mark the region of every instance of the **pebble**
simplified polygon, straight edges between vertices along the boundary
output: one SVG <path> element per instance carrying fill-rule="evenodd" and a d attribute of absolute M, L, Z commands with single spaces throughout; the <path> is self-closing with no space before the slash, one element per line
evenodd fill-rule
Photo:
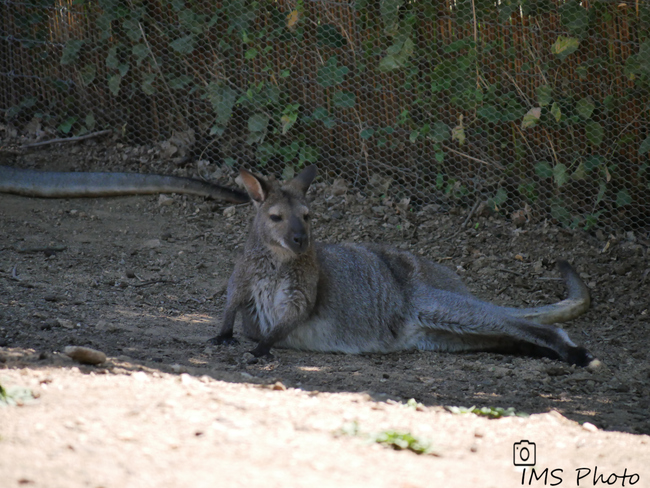
<path fill-rule="evenodd" d="M 287 388 L 282 382 L 278 381 L 274 383 L 274 384 L 272 387 L 273 390 L 281 391 L 285 391 Z"/>
<path fill-rule="evenodd" d="M 153 249 L 161 247 L 161 242 L 159 239 L 155 238 L 144 241 L 141 247 L 144 249 Z"/>
<path fill-rule="evenodd" d="M 590 432 L 597 432 L 598 430 L 598 428 L 594 425 L 588 422 L 584 422 L 582 425 L 582 428 L 587 431 Z"/>
<path fill-rule="evenodd" d="M 55 319 L 57 325 L 64 328 L 71 329 L 75 328 L 75 324 L 70 320 L 66 319 L 57 318 Z"/>
<path fill-rule="evenodd" d="M 83 364 L 95 365 L 100 364 L 106 361 L 106 355 L 102 352 L 91 348 L 76 346 L 66 346 L 63 352 L 72 359 Z"/>

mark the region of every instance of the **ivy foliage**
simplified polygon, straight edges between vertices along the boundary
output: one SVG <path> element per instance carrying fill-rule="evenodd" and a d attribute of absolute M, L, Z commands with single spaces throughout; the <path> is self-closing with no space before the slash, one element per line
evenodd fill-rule
<path fill-rule="evenodd" d="M 650 8 L 644 4 L 637 12 L 604 1 L 587 5 L 575 0 L 563 2 L 512 0 L 497 2 L 461 0 L 452 3 L 356 0 L 351 9 L 336 15 L 319 3 L 300 0 L 289 5 L 263 0 L 225 0 L 217 3 L 198 0 L 75 0 L 72 10 L 89 28 L 69 30 L 56 51 L 42 48 L 52 36 L 49 23 L 55 0 L 34 0 L 33 7 L 17 12 L 15 22 L 24 28 L 22 46 L 74 75 L 71 81 L 50 80 L 56 93 L 47 104 L 31 95 L 6 111 L 9 120 L 35 114 L 53 122 L 62 134 L 83 134 L 98 126 L 115 128 L 128 137 L 166 138 L 176 130 L 192 130 L 221 144 L 226 161 L 236 160 L 237 140 L 249 148 L 259 165 L 280 164 L 287 175 L 326 156 L 367 166 L 370 161 L 384 159 L 398 166 L 405 160 L 426 175 L 422 191 L 458 200 L 486 199 L 494 212 L 533 204 L 567 226 L 592 228 L 604 213 L 626 213 L 650 190 L 647 159 L 650 148 L 650 131 L 642 129 L 648 109 L 635 101 L 650 99 Z M 610 23 L 619 21 L 633 26 L 639 41 L 623 60 L 614 48 L 615 40 L 602 36 Z"/>

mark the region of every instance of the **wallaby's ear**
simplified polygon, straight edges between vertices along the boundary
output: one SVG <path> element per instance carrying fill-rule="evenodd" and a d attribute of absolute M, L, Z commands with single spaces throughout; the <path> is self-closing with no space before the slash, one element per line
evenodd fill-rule
<path fill-rule="evenodd" d="M 311 165 L 302 170 L 296 177 L 294 177 L 290 184 L 294 186 L 298 189 L 304 194 L 306 193 L 317 174 L 317 169 L 316 165 Z"/>
<path fill-rule="evenodd" d="M 263 203 L 266 199 L 268 195 L 268 186 L 265 181 L 244 169 L 240 169 L 240 176 L 247 192 L 253 201 L 257 203 Z"/>

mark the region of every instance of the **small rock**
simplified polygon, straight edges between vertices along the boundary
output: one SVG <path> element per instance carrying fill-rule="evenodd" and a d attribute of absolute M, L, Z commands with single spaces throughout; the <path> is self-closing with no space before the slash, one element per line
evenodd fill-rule
<path fill-rule="evenodd" d="M 288 388 L 281 382 L 279 381 L 276 381 L 272 387 L 273 390 L 284 391 Z"/>
<path fill-rule="evenodd" d="M 159 239 L 155 238 L 154 239 L 150 239 L 144 242 L 143 241 L 142 248 L 145 249 L 153 249 L 161 247 L 161 242 Z"/>
<path fill-rule="evenodd" d="M 598 428 L 594 425 L 588 422 L 584 422 L 582 425 L 582 428 L 587 431 L 590 432 L 597 432 L 598 430 Z"/>
<path fill-rule="evenodd" d="M 228 206 L 230 207 L 226 207 L 223 211 L 223 216 L 227 218 L 233 217 L 236 213 L 236 207 L 232 206 Z"/>
<path fill-rule="evenodd" d="M 178 364 L 174 364 L 171 366 L 171 370 L 175 373 L 183 373 L 187 372 L 187 368 L 184 366 Z"/>
<path fill-rule="evenodd" d="M 169 206 L 173 204 L 174 203 L 174 199 L 173 198 L 166 195 L 160 194 L 158 200 L 158 205 L 161 206 Z"/>
<path fill-rule="evenodd" d="M 57 295 L 53 293 L 49 293 L 43 296 L 44 300 L 50 302 L 56 302 L 60 300 L 60 297 Z"/>
<path fill-rule="evenodd" d="M 75 328 L 75 324 L 70 320 L 66 319 L 56 318 L 56 324 L 61 327 L 69 329 L 73 329 Z"/>
<path fill-rule="evenodd" d="M 331 187 L 331 194 L 334 196 L 340 196 L 345 194 L 348 190 L 348 183 L 343 179 L 336 179 L 333 183 Z"/>
<path fill-rule="evenodd" d="M 149 378 L 147 374 L 143 371 L 137 371 L 133 373 L 132 372 L 131 376 L 133 379 L 139 382 L 148 382 Z"/>
<path fill-rule="evenodd" d="M 76 346 L 67 346 L 64 350 L 65 354 L 74 360 L 80 363 L 94 365 L 100 364 L 106 361 L 106 355 L 102 352 L 91 348 Z"/>
<path fill-rule="evenodd" d="M 518 210 L 516 211 L 511 214 L 511 218 L 513 223 L 516 227 L 520 227 L 526 224 L 527 220 L 526 216 L 526 212 L 522 209 L 523 210 Z"/>
<path fill-rule="evenodd" d="M 570 371 L 566 368 L 564 366 L 560 366 L 552 365 L 547 368 L 545 372 L 550 376 L 559 376 L 566 375 L 570 374 Z"/>
<path fill-rule="evenodd" d="M 593 359 L 587 366 L 586 369 L 592 373 L 598 371 L 602 369 L 604 369 L 604 365 L 601 361 L 597 359 Z"/>

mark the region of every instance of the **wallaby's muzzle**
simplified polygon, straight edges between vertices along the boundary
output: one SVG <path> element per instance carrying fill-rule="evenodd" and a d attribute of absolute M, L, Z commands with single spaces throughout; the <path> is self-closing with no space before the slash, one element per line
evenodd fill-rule
<path fill-rule="evenodd" d="M 289 221 L 289 226 L 288 239 L 285 240 L 285 244 L 289 247 L 289 249 L 297 254 L 302 254 L 309 248 L 309 234 L 303 222 L 297 216 L 292 216 Z"/>

